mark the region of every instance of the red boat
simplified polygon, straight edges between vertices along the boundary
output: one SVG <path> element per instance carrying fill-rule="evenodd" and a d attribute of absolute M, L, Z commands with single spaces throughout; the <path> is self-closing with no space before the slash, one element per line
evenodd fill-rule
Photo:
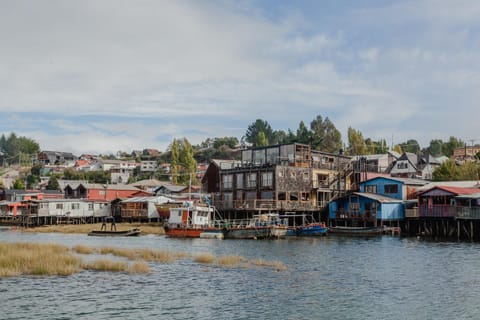
<path fill-rule="evenodd" d="M 168 237 L 195 238 L 199 238 L 203 232 L 216 229 L 213 222 L 214 209 L 212 206 L 200 205 L 195 205 L 191 202 L 185 202 L 184 206 L 170 208 L 170 216 L 167 224 L 165 227 L 165 232 Z"/>

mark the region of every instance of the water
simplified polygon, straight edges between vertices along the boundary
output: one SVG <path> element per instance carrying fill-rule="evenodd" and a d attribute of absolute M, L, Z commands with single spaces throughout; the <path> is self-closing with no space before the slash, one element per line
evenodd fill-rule
<path fill-rule="evenodd" d="M 367 238 L 349 238 L 329 236 L 322 238 L 276 240 L 272 241 L 195 239 L 191 240 L 171 239 L 160 236 L 144 236 L 137 238 L 105 238 L 80 235 L 44 234 L 23 233 L 4 229 L 0 233 L 0 241 L 60 243 L 70 246 L 78 244 L 135 248 L 168 249 L 190 253 L 211 252 L 216 256 L 234 254 L 250 259 L 259 258 L 283 262 L 289 270 L 278 272 L 269 268 L 236 269 L 198 264 L 190 260 L 180 260 L 171 264 L 150 263 L 152 274 L 136 275 L 87 271 L 69 277 L 21 277 L 0 279 L 1 319 L 260 319 L 480 319 L 480 305 L 477 300 L 480 295 L 480 243 L 441 243 L 391 237 Z"/>

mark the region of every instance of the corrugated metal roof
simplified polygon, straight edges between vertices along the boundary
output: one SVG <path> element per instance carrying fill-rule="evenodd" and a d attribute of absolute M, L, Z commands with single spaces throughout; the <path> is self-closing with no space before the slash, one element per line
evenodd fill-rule
<path fill-rule="evenodd" d="M 460 195 L 454 198 L 458 198 L 463 199 L 461 198 L 468 199 L 479 199 L 480 197 L 480 193 L 473 193 L 475 194 L 461 195 Z"/>
<path fill-rule="evenodd" d="M 402 203 L 403 201 L 401 200 L 388 197 L 379 194 L 363 192 L 354 192 L 353 194 L 367 198 L 381 202 L 390 203 Z"/>
<path fill-rule="evenodd" d="M 178 201 L 168 197 L 163 196 L 159 196 L 155 197 L 153 196 L 149 196 L 151 197 L 135 197 L 131 198 L 121 201 L 121 203 L 127 203 L 146 202 L 153 202 L 159 204 L 167 203 L 172 202 L 178 202 Z"/>

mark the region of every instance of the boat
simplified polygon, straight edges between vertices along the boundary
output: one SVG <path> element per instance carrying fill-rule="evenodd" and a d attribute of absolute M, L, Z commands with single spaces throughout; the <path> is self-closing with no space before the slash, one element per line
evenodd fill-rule
<path fill-rule="evenodd" d="M 223 229 L 218 229 L 214 228 L 216 229 L 209 229 L 205 230 L 201 233 L 200 234 L 200 238 L 209 239 L 224 239 L 224 233 Z"/>
<path fill-rule="evenodd" d="M 296 228 L 296 235 L 299 236 L 326 236 L 328 231 L 328 229 L 324 223 L 311 223 L 304 226 L 300 226 Z"/>
<path fill-rule="evenodd" d="M 246 221 L 233 221 L 224 228 L 224 235 L 226 239 L 262 239 L 283 238 L 287 233 L 287 225 L 280 219 L 278 214 L 272 213 L 256 215 L 251 219 Z"/>
<path fill-rule="evenodd" d="M 384 233 L 384 228 L 383 226 L 375 227 L 354 227 L 340 226 L 337 226 L 333 227 L 329 227 L 328 230 L 329 233 L 341 235 L 368 236 L 373 236 L 380 235 Z"/>
<path fill-rule="evenodd" d="M 126 230 L 122 231 L 110 230 L 112 231 L 102 230 L 94 230 L 88 233 L 88 236 L 139 236 L 141 232 L 141 230 L 136 228 L 134 229 Z"/>
<path fill-rule="evenodd" d="M 168 237 L 185 238 L 200 238 L 201 234 L 208 231 L 216 231 L 223 230 L 219 227 L 215 227 L 215 222 L 213 218 L 214 212 L 215 212 L 214 207 L 202 204 L 196 204 L 191 201 L 187 201 L 180 206 L 170 208 L 170 215 L 167 223 L 165 226 L 165 232 Z"/>

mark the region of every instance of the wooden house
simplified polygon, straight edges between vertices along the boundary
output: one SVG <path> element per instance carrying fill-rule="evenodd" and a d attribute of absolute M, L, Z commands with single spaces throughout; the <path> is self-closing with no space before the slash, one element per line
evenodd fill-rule
<path fill-rule="evenodd" d="M 430 189 L 423 191 L 418 194 L 418 215 L 421 217 L 454 217 L 457 215 L 456 202 L 459 196 L 463 196 L 474 195 L 480 193 L 480 189 L 476 188 L 467 188 L 444 186 L 435 186 Z"/>
<path fill-rule="evenodd" d="M 90 200 L 99 200 L 112 201 L 116 199 L 123 199 L 130 198 L 136 196 L 150 196 L 150 193 L 140 189 L 131 186 L 119 184 L 111 185 L 113 184 L 102 184 L 80 183 L 78 184 L 75 183 L 71 184 L 67 184 L 64 189 L 65 198 L 82 198 Z"/>
<path fill-rule="evenodd" d="M 416 193 L 419 188 L 429 183 L 425 180 L 409 178 L 381 177 L 377 177 L 363 182 L 360 185 L 360 192 L 365 192 L 383 195 L 384 196 L 400 200 L 407 200 L 416 199 Z"/>
<path fill-rule="evenodd" d="M 59 217 L 82 218 L 98 218 L 107 216 L 111 216 L 111 204 L 107 201 L 91 201 L 83 199 L 46 199 L 44 200 L 32 200 L 28 202 L 29 208 L 29 214 L 41 217 Z"/>
<path fill-rule="evenodd" d="M 405 215 L 404 205 L 402 200 L 384 196 L 379 194 L 364 192 L 353 192 L 353 193 L 337 198 L 330 202 L 329 207 L 329 219 L 331 225 L 352 226 L 364 226 L 362 227 L 383 225 L 386 221 L 399 221 L 404 219 Z"/>
<path fill-rule="evenodd" d="M 338 195 L 340 191 L 348 189 L 346 176 L 350 163 L 349 157 L 312 150 L 309 145 L 295 143 L 246 149 L 242 151 L 241 161 L 223 161 L 217 160 L 211 163 L 202 180 L 203 190 L 212 194 L 213 204 L 225 214 L 235 216 L 239 214 L 249 214 L 264 210 L 289 211 L 318 211 L 326 206 L 328 202 L 334 195 Z"/>
<path fill-rule="evenodd" d="M 158 208 L 164 205 L 171 203 L 175 203 L 176 206 L 179 203 L 167 197 L 161 196 L 149 196 L 147 197 L 135 197 L 124 200 L 120 202 L 121 210 L 121 216 L 122 220 L 134 221 L 157 221 L 164 217 L 160 215 Z"/>

